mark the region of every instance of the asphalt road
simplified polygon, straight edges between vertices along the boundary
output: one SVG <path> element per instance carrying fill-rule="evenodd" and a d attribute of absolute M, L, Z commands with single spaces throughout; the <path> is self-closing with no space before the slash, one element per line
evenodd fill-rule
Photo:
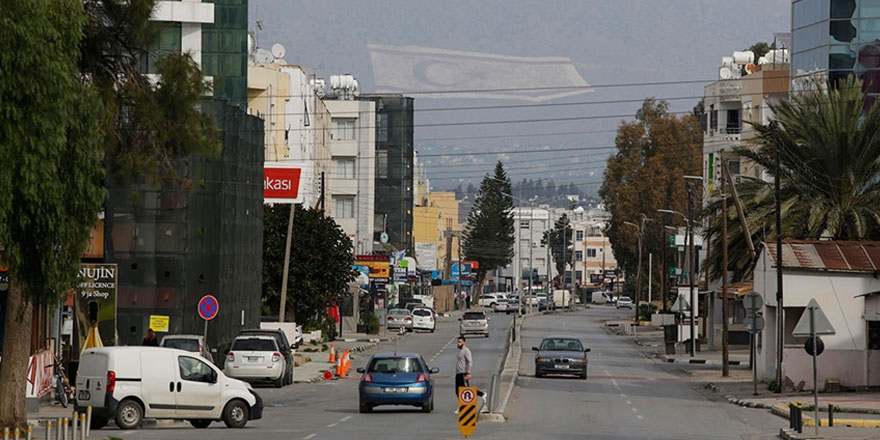
<path fill-rule="evenodd" d="M 598 306 L 575 312 L 536 316 L 528 319 L 523 328 L 523 354 L 518 381 L 507 414 L 510 420 L 503 424 L 487 424 L 477 427 L 480 437 L 494 439 L 561 438 L 632 439 L 765 439 L 776 438 L 775 434 L 785 422 L 763 410 L 745 409 L 714 399 L 700 391 L 702 384 L 693 381 L 677 367 L 650 358 L 626 338 L 606 333 L 601 324 L 607 319 L 632 315 L 630 309 L 619 312 L 611 307 Z M 534 378 L 534 357 L 531 347 L 537 345 L 543 335 L 562 333 L 578 336 L 591 351 L 589 358 L 589 378 L 585 380 L 562 377 Z"/>
<path fill-rule="evenodd" d="M 397 343 L 384 343 L 369 352 L 356 354 L 352 361 L 352 371 L 348 379 L 311 384 L 294 384 L 283 388 L 257 387 L 266 406 L 262 420 L 250 421 L 246 428 L 239 430 L 227 429 L 222 422 L 216 422 L 206 429 L 195 429 L 184 423 L 165 424 L 129 431 L 120 431 L 113 425 L 94 433 L 126 439 L 210 439 L 214 440 L 247 438 L 263 440 L 284 439 L 322 439 L 459 438 L 454 412 L 457 401 L 453 391 L 455 365 L 457 350 L 455 339 L 458 334 L 458 321 L 450 318 L 441 318 L 436 333 L 413 333 Z M 414 407 L 378 406 L 372 414 L 359 414 L 358 409 L 357 374 L 354 369 L 365 366 L 370 354 L 378 352 L 392 352 L 396 349 L 401 352 L 418 352 L 427 360 L 430 367 L 438 367 L 441 371 L 435 375 L 435 411 L 430 414 L 424 414 Z M 475 363 L 471 384 L 484 390 L 500 363 L 513 315 L 491 313 L 489 338 L 469 336 L 468 341 Z"/>

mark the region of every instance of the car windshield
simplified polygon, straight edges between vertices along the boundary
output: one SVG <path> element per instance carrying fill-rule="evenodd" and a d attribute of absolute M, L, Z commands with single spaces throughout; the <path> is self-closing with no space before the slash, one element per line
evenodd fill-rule
<path fill-rule="evenodd" d="M 371 373 L 423 373 L 424 371 L 421 364 L 417 358 L 413 357 L 396 357 L 392 358 L 374 358 L 368 367 L 367 371 Z"/>
<path fill-rule="evenodd" d="M 395 316 L 402 316 L 402 317 L 411 315 L 409 311 L 405 309 L 392 309 L 389 313 L 390 315 Z"/>
<path fill-rule="evenodd" d="M 167 338 L 163 339 L 162 346 L 164 347 L 184 350 L 192 352 L 199 352 L 200 348 L 198 340 L 191 339 L 173 338 Z"/>
<path fill-rule="evenodd" d="M 624 302 L 631 302 L 632 300 L 631 298 L 627 297 L 622 297 L 618 300 Z"/>
<path fill-rule="evenodd" d="M 423 317 L 427 317 L 432 315 L 430 311 L 423 309 L 418 309 L 413 312 L 413 315 Z"/>
<path fill-rule="evenodd" d="M 272 339 L 244 338 L 233 340 L 233 343 L 229 351 L 276 351 L 275 343 Z"/>
<path fill-rule="evenodd" d="M 479 320 L 486 319 L 485 315 L 481 312 L 468 312 L 464 314 L 463 319 L 466 320 Z"/>
<path fill-rule="evenodd" d="M 583 347 L 579 340 L 567 338 L 547 338 L 549 339 L 544 339 L 540 347 L 541 350 L 550 351 L 583 351 Z"/>

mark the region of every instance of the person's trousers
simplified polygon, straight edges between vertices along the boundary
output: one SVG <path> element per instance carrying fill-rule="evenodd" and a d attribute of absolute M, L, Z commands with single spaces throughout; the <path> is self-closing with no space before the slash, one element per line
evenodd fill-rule
<path fill-rule="evenodd" d="M 466 373 L 456 373 L 455 378 L 455 384 L 454 391 L 457 400 L 460 387 L 465 387 L 469 386 L 469 382 L 465 379 Z"/>

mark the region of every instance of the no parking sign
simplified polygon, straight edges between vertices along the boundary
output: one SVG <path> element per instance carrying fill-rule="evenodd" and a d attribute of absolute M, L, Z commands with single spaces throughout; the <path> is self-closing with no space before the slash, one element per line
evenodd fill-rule
<path fill-rule="evenodd" d="M 206 295 L 202 297 L 198 304 L 198 313 L 200 317 L 207 321 L 213 319 L 218 314 L 219 308 L 219 304 L 217 300 L 214 296 L 210 295 Z"/>

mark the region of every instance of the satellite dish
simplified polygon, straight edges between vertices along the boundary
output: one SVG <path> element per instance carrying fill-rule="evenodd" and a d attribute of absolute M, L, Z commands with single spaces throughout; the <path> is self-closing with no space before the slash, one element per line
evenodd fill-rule
<path fill-rule="evenodd" d="M 719 70 L 719 74 L 720 78 L 725 80 L 727 79 L 731 79 L 732 77 L 732 71 L 727 67 L 723 67 Z"/>
<path fill-rule="evenodd" d="M 248 34 L 248 53 L 250 54 L 254 52 L 256 44 L 255 41 L 254 36 L 250 34 Z"/>
<path fill-rule="evenodd" d="M 283 45 L 279 44 L 281 43 L 277 43 L 272 46 L 271 51 L 272 55 L 276 58 L 281 58 L 286 54 L 286 50 Z"/>

